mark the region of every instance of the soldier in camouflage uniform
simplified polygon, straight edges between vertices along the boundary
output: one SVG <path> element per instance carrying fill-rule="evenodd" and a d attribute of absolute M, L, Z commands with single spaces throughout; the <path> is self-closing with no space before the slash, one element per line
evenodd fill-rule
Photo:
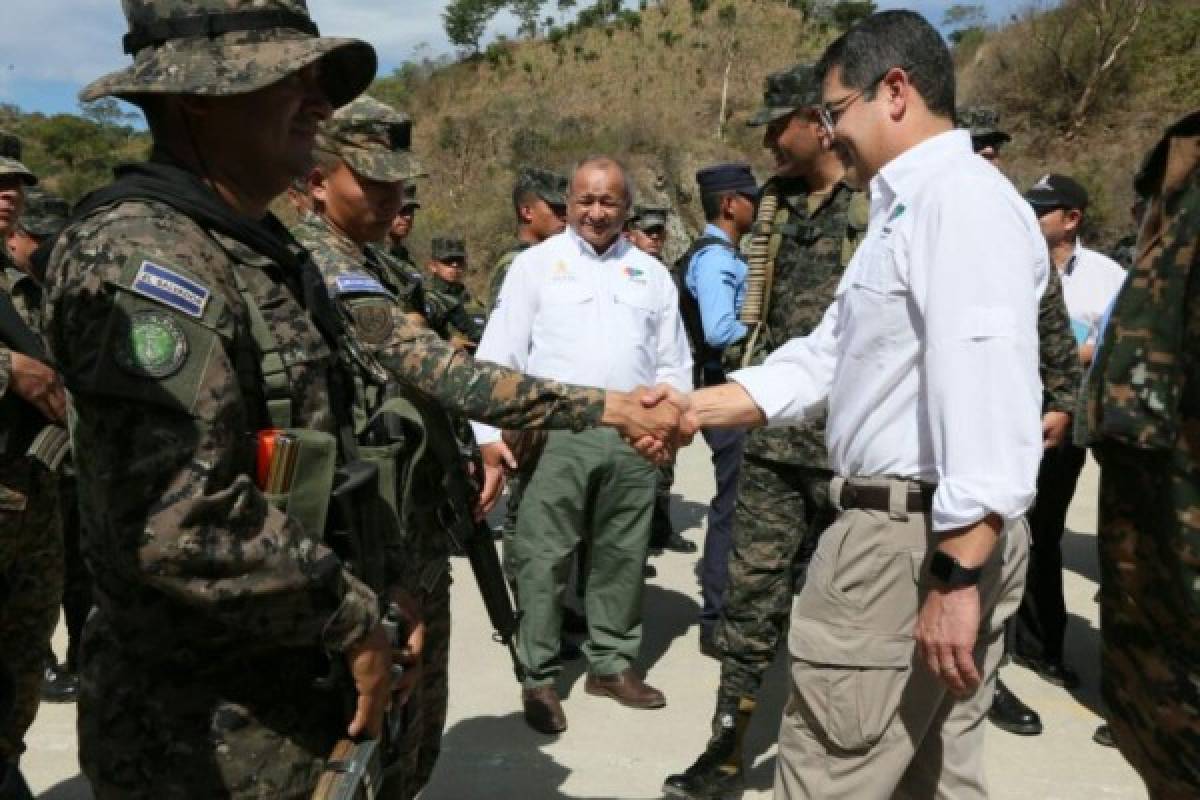
<path fill-rule="evenodd" d="M 966 107 L 958 110 L 956 114 L 956 126 L 968 130 L 971 136 L 973 150 L 980 156 L 998 166 L 1001 147 L 1011 141 L 1011 135 L 999 128 L 999 115 L 995 110 L 985 107 Z"/>
<path fill-rule="evenodd" d="M 68 638 L 66 660 L 59 664 L 47 641 L 45 673 L 41 691 L 42 700 L 53 702 L 74 702 L 78 693 L 78 671 L 82 628 L 91 607 L 91 581 L 80 551 L 80 524 L 73 472 L 68 463 L 63 463 L 57 477 L 64 558 L 62 603 Z M 26 191 L 25 206 L 16 229 L 7 237 L 14 267 L 6 270 L 14 302 L 27 323 L 36 330 L 40 323 L 43 291 L 35 255 L 43 242 L 56 236 L 67 220 L 70 208 L 64 200 L 38 186 L 32 186 Z"/>
<path fill-rule="evenodd" d="M 1200 271 L 1200 109 L 1171 126 L 1139 171 L 1134 187 L 1149 200 L 1140 229 L 1134 266 L 1104 325 L 1097 354 L 1083 394 L 1084 437 L 1101 463 L 1098 530 L 1101 573 L 1100 596 L 1102 688 L 1115 744 L 1142 777 L 1153 799 L 1176 800 L 1196 797 L 1200 779 L 1200 563 Z"/>
<path fill-rule="evenodd" d="M 425 289 L 426 313 L 431 327 L 443 337 L 457 346 L 473 351 L 480 343 L 488 312 L 470 293 L 462 281 L 467 269 L 467 255 L 464 239 L 456 237 L 435 237 L 431 243 L 430 279 Z"/>
<path fill-rule="evenodd" d="M 364 89 L 375 74 L 375 52 L 363 41 L 319 37 L 302 0 L 198 0 L 124 0 L 134 65 L 85 87 L 83 101 L 116 94 L 143 107 L 155 144 L 151 162 L 122 168 L 115 183 L 93 195 L 58 239 L 49 260 L 47 335 L 71 390 L 81 512 L 88 522 L 83 552 L 96 581 L 96 608 L 86 624 L 79 715 L 80 762 L 97 798 L 308 798 L 335 742 L 347 735 L 378 735 L 392 690 L 392 647 L 380 623 L 380 596 L 396 564 L 397 542 L 363 526 L 356 555 L 323 534 L 334 463 L 356 462 L 354 369 L 370 359 L 446 404 L 514 428 L 535 424 L 579 429 L 609 419 L 634 436 L 647 420 L 629 396 L 567 387 L 476 364 L 409 322 L 398 305 L 359 309 L 346 321 L 309 257 L 265 209 L 292 177 L 309 169 L 317 124 Z M 260 486 L 257 435 L 269 428 L 288 428 L 327 469 L 297 469 L 297 492 L 267 495 Z M 373 334 L 390 329 L 389 342 L 370 354 L 351 346 L 359 318 Z M 366 513 L 365 505 L 339 503 L 340 515 Z M 655 419 L 659 434 L 669 435 L 670 414 Z M 321 688 L 327 675 L 353 693 Z"/>
<path fill-rule="evenodd" d="M 13 708 L 0 721 L 0 796 L 29 797 L 16 763 L 25 748 L 23 739 L 36 714 L 43 675 L 44 659 L 56 621 L 63 583 L 63 548 L 58 505 L 57 478 L 29 449 L 44 426 L 62 420 L 65 399 L 58 375 L 45 364 L 0 344 L 0 401 L 5 405 L 0 415 L 0 643 L 0 679 L 13 681 Z M 26 188 L 36 183 L 34 174 L 20 162 L 20 143 L 15 136 L 0 131 L 0 291 L 7 295 L 25 327 L 35 339 L 40 313 L 41 288 L 33 278 L 16 268 L 4 243 L 19 225 Z"/>
<path fill-rule="evenodd" d="M 753 713 L 764 673 L 772 662 L 789 614 L 792 597 L 801 585 L 819 533 L 830 524 L 836 513 L 827 494 L 831 474 L 824 442 L 824 417 L 799 428 L 754 429 L 747 435 L 736 503 L 725 603 L 714 633 L 722 664 L 711 738 L 705 751 L 687 771 L 668 777 L 663 790 L 670 797 L 703 799 L 741 796 L 744 770 L 742 740 Z M 775 195 L 779 205 L 772 219 L 758 218 L 753 235 L 773 235 L 775 268 L 764 325 L 748 357 L 734 345 L 731 356 L 750 364 L 761 364 L 772 351 L 790 339 L 807 335 L 819 322 L 866 227 L 868 211 L 864 195 L 845 180 L 845 170 L 814 110 L 820 99 L 820 84 L 811 65 L 801 64 L 767 77 L 763 107 L 748 124 L 766 127 L 763 145 L 776 156 L 777 172 L 763 187 L 763 196 Z"/>
<path fill-rule="evenodd" d="M 420 269 L 413 260 L 404 242 L 411 232 L 416 213 L 421 206 L 416 197 L 416 185 L 414 180 L 404 182 L 403 197 L 400 208 L 388 232 L 386 249 L 390 259 L 387 263 L 393 268 L 393 280 L 396 284 L 409 287 L 424 324 L 428 324 L 425 315 L 424 277 Z M 371 247 L 379 247 L 373 243 Z"/>

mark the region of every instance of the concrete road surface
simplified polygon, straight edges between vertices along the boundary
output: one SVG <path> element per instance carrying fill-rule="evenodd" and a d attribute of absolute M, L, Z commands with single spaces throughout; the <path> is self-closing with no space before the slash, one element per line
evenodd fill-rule
<path fill-rule="evenodd" d="M 624 798 L 659 798 L 663 777 L 688 766 L 707 742 L 718 674 L 718 663 L 698 654 L 695 622 L 700 604 L 695 571 L 697 557 L 669 553 L 653 561 L 659 572 L 646 591 L 644 644 L 640 663 L 651 683 L 667 692 L 668 707 L 655 711 L 634 711 L 583 693 L 583 662 L 568 663 L 560 685 L 570 729 L 557 738 L 532 732 L 522 721 L 519 697 L 505 650 L 492 642 L 484 611 L 465 560 L 455 559 L 450 710 L 441 759 L 423 800 L 592 800 Z M 986 760 L 993 797 L 1002 800 L 1142 800 L 1147 793 L 1117 751 L 1096 746 L 1090 737 L 1101 720 L 1098 692 L 1095 521 L 1096 466 L 1089 461 L 1070 513 L 1064 545 L 1067 603 L 1071 616 L 1068 634 L 1068 659 L 1083 675 L 1083 687 L 1071 694 L 1044 682 L 1028 671 L 1011 665 L 1002 672 L 1007 685 L 1042 714 L 1046 730 L 1040 737 L 1017 737 L 988 726 Z M 29 750 L 21 764 L 36 793 L 48 800 L 84 800 L 91 796 L 76 760 L 73 706 L 44 705 L 27 739 Z M 746 800 L 770 797 L 775 763 L 774 739 L 786 694 L 786 670 L 781 658 L 771 671 L 748 741 L 753 758 Z M 675 522 L 692 540 L 703 541 L 705 511 L 714 485 L 707 451 L 700 442 L 681 453 L 673 509 Z M 64 645 L 61 627 L 55 642 L 60 656 Z"/>

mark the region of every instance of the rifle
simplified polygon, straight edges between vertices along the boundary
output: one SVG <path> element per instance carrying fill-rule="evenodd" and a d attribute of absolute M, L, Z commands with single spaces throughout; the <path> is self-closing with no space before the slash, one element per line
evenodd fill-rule
<path fill-rule="evenodd" d="M 13 421 L 0 432 L 0 453 L 29 453 L 38 459 L 52 471 L 56 471 L 69 452 L 69 436 L 64 428 L 48 422 L 37 409 L 10 391 L 0 400 L 0 417 Z M 48 365 L 53 364 L 41 340 L 20 315 L 7 292 L 0 291 L 0 343 L 11 350 Z"/>
<path fill-rule="evenodd" d="M 407 725 L 406 708 L 394 708 L 385 713 L 384 728 L 381 738 L 343 738 L 336 743 L 315 788 L 312 800 L 375 800 L 387 780 L 391 779 L 394 768 L 399 765 L 398 753 Z M 397 650 L 408 638 L 402 616 L 396 604 L 389 604 L 381 623 L 387 632 L 389 640 Z M 392 678 L 397 679 L 403 671 L 403 666 L 392 664 Z M 351 703 L 351 714 L 355 706 Z"/>
<path fill-rule="evenodd" d="M 436 460 L 440 473 L 440 485 L 445 501 L 439 506 L 437 514 L 440 523 L 444 525 L 454 543 L 466 554 L 493 629 L 493 640 L 507 646 L 517 681 L 524 681 L 525 671 L 516 653 L 515 640 L 521 614 L 515 610 L 496 551 L 493 532 L 484 520 L 475 521 L 473 513 L 481 486 L 466 470 L 464 457 L 454 433 L 453 423 L 445 410 L 430 397 L 406 385 L 400 391 L 418 410 L 426 427 L 427 447 Z M 475 466 L 475 475 L 483 476 L 482 462 L 475 451 L 471 460 Z"/>

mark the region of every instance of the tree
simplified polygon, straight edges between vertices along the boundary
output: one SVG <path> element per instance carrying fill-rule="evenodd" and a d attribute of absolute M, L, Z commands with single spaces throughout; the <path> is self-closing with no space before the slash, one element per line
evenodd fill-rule
<path fill-rule="evenodd" d="M 532 39 L 536 37 L 539 29 L 540 14 L 543 3 L 539 0 L 512 0 L 508 4 L 509 9 L 518 20 L 518 34 Z"/>
<path fill-rule="evenodd" d="M 945 10 L 942 20 L 942 28 L 949 30 L 947 38 L 956 48 L 967 42 L 981 42 L 987 20 L 987 12 L 984 6 L 980 4 L 955 4 Z"/>
<path fill-rule="evenodd" d="M 1082 127 L 1095 101 L 1101 83 L 1119 62 L 1148 8 L 1150 0 L 1076 0 L 1050 12 L 1042 13 L 1035 7 L 1027 10 L 1026 19 L 1033 40 L 1056 73 L 1063 93 L 1071 102 L 1068 118 L 1068 132 L 1073 133 Z"/>
<path fill-rule="evenodd" d="M 486 27 L 500 7 L 494 0 L 452 0 L 442 14 L 444 28 L 451 43 L 472 56 L 479 54 L 481 40 Z"/>

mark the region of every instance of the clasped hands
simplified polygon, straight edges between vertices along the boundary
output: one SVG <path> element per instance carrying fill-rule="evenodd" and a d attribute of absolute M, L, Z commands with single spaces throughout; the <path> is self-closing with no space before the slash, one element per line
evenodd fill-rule
<path fill-rule="evenodd" d="M 651 388 L 639 387 L 628 393 L 609 392 L 605 418 L 638 453 L 655 465 L 662 465 L 672 461 L 677 451 L 691 442 L 700 426 L 689 397 L 667 384 L 659 384 Z M 609 420 L 609 405 L 614 405 L 615 417 Z"/>

